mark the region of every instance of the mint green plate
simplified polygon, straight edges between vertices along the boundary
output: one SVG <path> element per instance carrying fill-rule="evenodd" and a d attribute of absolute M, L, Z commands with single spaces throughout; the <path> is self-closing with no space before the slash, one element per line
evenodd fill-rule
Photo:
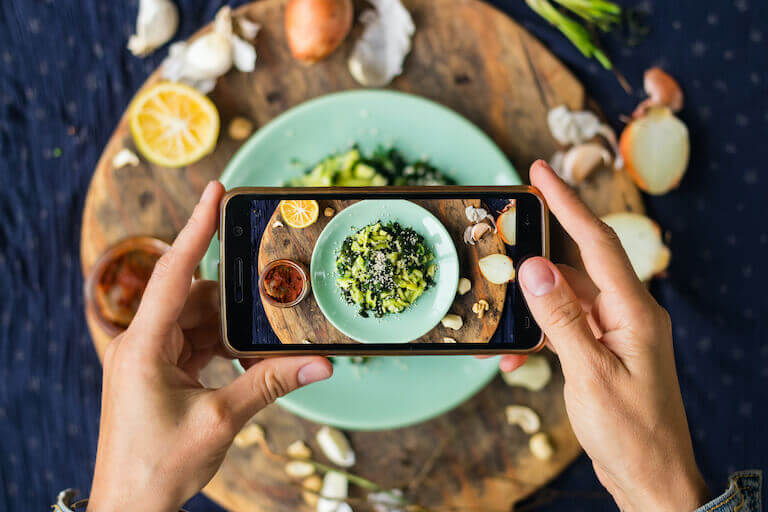
<path fill-rule="evenodd" d="M 220 179 L 227 188 L 242 186 L 278 186 L 332 152 L 344 150 L 356 142 L 363 152 L 372 151 L 378 144 L 395 145 L 409 160 L 427 156 L 433 164 L 447 172 L 461 185 L 511 185 L 521 183 L 515 170 L 497 146 L 479 129 L 455 112 L 423 98 L 386 90 L 357 90 L 328 95 L 309 101 L 289 110 L 258 130 L 230 161 Z M 336 359 L 334 377 L 295 392 L 277 401 L 282 407 L 310 420 L 347 429 L 372 430 L 402 427 L 430 419 L 455 407 L 484 387 L 497 373 L 497 358 L 478 360 L 468 356 L 373 357 L 363 365 L 355 365 L 344 359 Z M 215 237 L 201 265 L 204 278 L 215 279 L 219 250 L 218 241 Z"/>
<path fill-rule="evenodd" d="M 319 307 L 328 320 L 340 331 L 355 340 L 366 343 L 404 343 L 419 338 L 436 326 L 449 310 L 456 294 L 459 276 L 459 264 L 457 252 L 450 235 L 445 227 L 432 213 L 410 201 L 404 200 L 363 200 L 342 210 L 327 224 L 318 239 L 313 250 L 310 267 L 311 287 Z M 357 307 L 345 302 L 335 281 L 339 276 L 335 269 L 335 260 L 345 239 L 356 231 L 377 221 L 388 222 L 398 222 L 405 227 L 410 227 L 423 236 L 426 245 L 432 251 L 437 269 L 434 278 L 434 285 L 424 292 L 415 302 L 399 314 L 390 314 L 380 318 L 359 316 Z"/>

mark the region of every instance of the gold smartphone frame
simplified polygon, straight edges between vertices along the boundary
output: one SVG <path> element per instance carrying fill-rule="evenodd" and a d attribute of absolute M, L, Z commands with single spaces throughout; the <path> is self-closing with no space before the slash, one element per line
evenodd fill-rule
<path fill-rule="evenodd" d="M 273 196 L 294 195 L 306 193 L 307 197 L 320 199 L 341 194 L 359 195 L 362 199 L 373 194 L 378 198 L 407 199 L 409 195 L 424 194 L 461 194 L 471 198 L 473 194 L 495 194 L 500 195 L 528 193 L 538 196 L 541 206 L 542 255 L 549 259 L 549 211 L 544 197 L 539 190 L 534 187 L 525 185 L 514 186 L 483 186 L 371 187 L 240 187 L 229 190 L 221 200 L 220 207 L 218 236 L 220 241 L 219 258 L 219 278 L 221 309 L 221 333 L 224 346 L 234 356 L 240 358 L 250 358 L 303 355 L 346 356 L 395 356 L 418 355 L 478 355 L 525 354 L 539 351 L 544 346 L 545 338 L 543 331 L 537 344 L 530 349 L 506 349 L 494 347 L 494 350 L 469 348 L 465 345 L 471 345 L 480 347 L 485 344 L 465 344 L 452 345 L 456 348 L 402 349 L 369 349 L 359 348 L 347 350 L 336 348 L 331 350 L 323 349 L 324 344 L 298 345 L 296 349 L 241 351 L 233 347 L 227 335 L 227 310 L 225 292 L 225 251 L 227 234 L 224 228 L 227 204 L 234 197 L 247 194 L 253 194 Z M 365 347 L 366 344 L 356 344 L 355 347 Z M 412 347 L 420 345 L 412 343 Z"/>

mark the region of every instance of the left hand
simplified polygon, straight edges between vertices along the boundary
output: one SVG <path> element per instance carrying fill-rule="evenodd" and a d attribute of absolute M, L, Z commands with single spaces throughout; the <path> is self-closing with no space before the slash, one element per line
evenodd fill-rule
<path fill-rule="evenodd" d="M 219 182 L 210 182 L 187 224 L 170 249 L 157 263 L 135 318 L 127 330 L 111 342 L 105 351 L 101 420 L 94 478 L 88 510 L 94 512 L 134 510 L 176 511 L 214 476 L 235 436 L 254 414 L 277 398 L 299 387 L 331 377 L 332 367 L 328 359 L 318 356 L 271 358 L 256 363 L 230 384 L 218 390 L 206 389 L 198 382 L 198 372 L 216 355 L 227 357 L 219 336 L 219 303 L 217 282 L 192 280 L 193 273 L 216 231 L 218 205 L 224 189 Z"/>

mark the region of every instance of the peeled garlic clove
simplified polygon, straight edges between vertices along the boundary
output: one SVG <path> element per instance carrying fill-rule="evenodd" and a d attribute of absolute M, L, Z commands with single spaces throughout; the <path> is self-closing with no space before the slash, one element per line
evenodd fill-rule
<path fill-rule="evenodd" d="M 551 459 L 554 454 L 554 449 L 548 435 L 542 431 L 532 436 L 529 441 L 529 448 L 534 456 L 538 459 L 545 461 Z"/>
<path fill-rule="evenodd" d="M 346 503 L 345 501 L 348 495 L 348 482 L 346 476 L 334 471 L 329 471 L 325 475 L 320 493 L 322 497 L 318 499 L 316 512 L 339 512 L 342 510 L 341 506 Z"/>
<path fill-rule="evenodd" d="M 539 431 L 541 425 L 539 416 L 530 408 L 528 407 L 517 405 L 511 405 L 506 407 L 505 412 L 507 423 L 511 425 L 519 425 L 526 434 L 532 434 Z"/>
<path fill-rule="evenodd" d="M 447 314 L 441 321 L 442 325 L 447 328 L 454 330 L 458 330 L 462 328 L 463 324 L 463 320 L 462 320 L 461 316 L 454 314 Z"/>
<path fill-rule="evenodd" d="M 251 40 L 255 39 L 257 35 L 261 28 L 261 25 L 250 20 L 243 16 L 236 17 L 236 22 L 241 35 L 247 40 Z"/>
<path fill-rule="evenodd" d="M 311 449 L 302 440 L 297 440 L 289 445 L 286 451 L 287 455 L 293 458 L 300 459 L 309 459 L 312 454 Z"/>
<path fill-rule="evenodd" d="M 463 277 L 459 279 L 457 290 L 457 291 L 459 295 L 463 295 L 467 293 L 471 290 L 472 285 L 470 280 L 464 277 Z"/>
<path fill-rule="evenodd" d="M 448 337 L 444 337 L 443 340 L 444 343 L 456 343 L 456 341 L 454 338 Z"/>
<path fill-rule="evenodd" d="M 486 209 L 482 208 L 475 207 L 470 205 L 465 208 L 465 215 L 468 220 L 473 223 L 478 223 L 487 218 L 493 219 Z"/>
<path fill-rule="evenodd" d="M 386 85 L 402 72 L 402 64 L 411 49 L 411 38 L 415 30 L 414 24 L 409 12 L 405 9 L 400 0 L 368 0 L 376 8 L 364 11 L 359 19 L 365 26 L 364 32 L 356 44 L 348 61 L 348 67 L 351 74 L 360 84 L 370 87 L 380 87 Z"/>
<path fill-rule="evenodd" d="M 139 157 L 132 151 L 126 148 L 122 148 L 112 159 L 112 164 L 115 169 L 118 169 L 123 167 L 129 165 L 133 167 L 138 166 L 140 162 Z"/>
<path fill-rule="evenodd" d="M 599 144 L 595 143 L 585 143 L 573 147 L 566 152 L 563 159 L 562 170 L 562 177 L 567 183 L 575 185 L 581 182 L 593 172 L 600 165 L 609 165 L 612 160 L 612 155 L 606 148 Z"/>
<path fill-rule="evenodd" d="M 254 46 L 239 37 L 231 34 L 230 39 L 232 46 L 233 63 L 236 69 L 242 72 L 250 72 L 254 70 L 257 56 Z"/>
<path fill-rule="evenodd" d="M 531 391 L 539 391 L 544 388 L 551 378 L 552 371 L 548 361 L 544 356 L 536 354 L 531 354 L 522 366 L 515 370 L 510 372 L 502 372 L 502 377 L 506 384 L 510 386 L 518 386 L 523 387 Z"/>
<path fill-rule="evenodd" d="M 352 467 L 355 463 L 355 454 L 352 449 L 346 436 L 340 431 L 332 427 L 324 426 L 317 432 L 316 439 L 325 456 L 332 462 L 337 465 L 343 467 Z"/>
<path fill-rule="evenodd" d="M 229 36 L 222 35 L 214 31 L 203 35 L 189 44 L 184 57 L 184 76 L 194 80 L 214 78 L 224 74 L 231 68 L 233 61 L 233 49 Z"/>
<path fill-rule="evenodd" d="M 288 476 L 295 479 L 299 479 L 308 477 L 315 472 L 315 466 L 307 462 L 301 461 L 290 461 L 285 466 L 285 471 Z"/>
<path fill-rule="evenodd" d="M 146 56 L 171 39 L 177 30 L 179 17 L 176 5 L 169 0 L 141 0 L 139 6 L 136 33 L 129 38 L 128 48 L 135 56 Z"/>
<path fill-rule="evenodd" d="M 234 443 L 237 447 L 244 448 L 254 445 L 264 439 L 265 434 L 263 429 L 260 425 L 253 423 L 249 424 L 236 435 L 234 439 Z"/>

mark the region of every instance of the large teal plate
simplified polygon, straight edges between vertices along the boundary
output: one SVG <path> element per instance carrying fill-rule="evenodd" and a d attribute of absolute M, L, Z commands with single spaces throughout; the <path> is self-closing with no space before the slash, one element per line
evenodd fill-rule
<path fill-rule="evenodd" d="M 450 234 L 442 223 L 431 212 L 408 200 L 363 200 L 342 210 L 329 222 L 320 235 L 313 250 L 310 268 L 312 291 L 319 307 L 327 319 L 340 331 L 355 340 L 368 343 L 403 343 L 419 338 L 431 330 L 447 314 L 456 294 L 459 276 L 459 264 L 457 252 Z M 384 223 L 395 222 L 413 229 L 424 237 L 424 242 L 433 255 L 437 270 L 434 276 L 434 284 L 421 295 L 416 301 L 401 313 L 386 315 L 381 318 L 359 316 L 358 307 L 346 303 L 336 283 L 339 276 L 335 269 L 335 259 L 345 239 L 359 229 L 379 221 Z"/>
<path fill-rule="evenodd" d="M 345 92 L 324 96 L 304 103 L 284 113 L 260 129 L 234 156 L 220 178 L 227 188 L 242 186 L 278 186 L 331 152 L 343 150 L 356 142 L 365 153 L 380 144 L 396 146 L 409 160 L 427 156 L 433 164 L 449 173 L 461 185 L 509 185 L 521 183 L 515 170 L 497 146 L 479 129 L 451 110 L 419 97 L 390 91 L 367 90 Z M 348 429 L 372 430 L 402 427 L 424 421 L 452 409 L 484 387 L 497 372 L 497 358 L 479 360 L 466 356 L 376 357 L 361 367 L 342 360 L 337 361 L 334 375 L 330 380 L 296 391 L 278 401 L 281 406 L 308 419 Z M 215 279 L 219 251 L 218 240 L 214 239 L 201 265 L 203 277 Z"/>

